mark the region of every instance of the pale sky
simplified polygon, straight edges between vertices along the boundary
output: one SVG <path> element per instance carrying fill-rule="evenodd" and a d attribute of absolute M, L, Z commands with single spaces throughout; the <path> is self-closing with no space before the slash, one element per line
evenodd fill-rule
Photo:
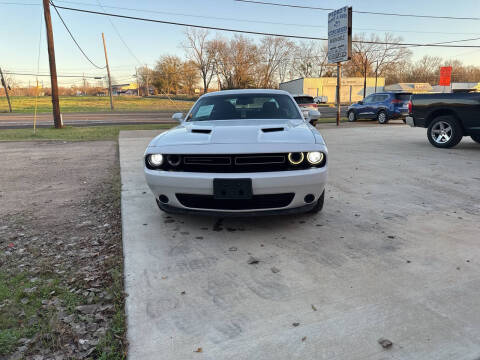
<path fill-rule="evenodd" d="M 159 0 L 155 1 L 97 0 L 57 1 L 56 5 L 102 11 L 99 1 L 107 12 L 178 22 L 285 34 L 326 37 L 327 31 L 327 11 L 298 9 L 237 2 L 233 0 Z M 159 57 L 165 54 L 183 55 L 180 44 L 183 39 L 183 27 L 112 18 L 123 39 L 135 54 L 137 59 L 131 55 L 114 30 L 107 17 L 64 10 L 59 11 L 82 47 L 94 62 L 103 66 L 105 62 L 100 33 L 105 32 L 112 75 L 118 82 L 132 82 L 136 66 L 146 63 L 152 66 Z M 0 66 L 4 71 L 36 73 L 40 35 L 40 73 L 48 73 L 48 62 L 41 0 L 0 0 Z M 429 43 L 480 37 L 480 20 L 450 20 L 368 15 L 353 13 L 353 33 L 372 32 L 381 35 L 387 31 L 404 38 L 404 42 Z M 433 15 L 441 16 L 470 17 L 480 16 L 480 0 L 463 0 L 455 2 L 448 0 L 404 0 L 400 1 L 360 0 L 276 0 L 270 2 L 334 8 L 350 5 L 355 10 Z M 96 69 L 83 57 L 69 36 L 52 8 L 52 14 L 58 73 L 93 76 L 104 76 L 106 71 Z M 480 65 L 480 49 L 428 48 L 414 48 L 414 59 L 426 54 L 461 60 L 466 64 Z M 81 84 L 81 79 L 59 78 L 60 85 Z M 26 84 L 33 77 L 15 76 L 16 80 Z M 460 44 L 480 45 L 480 40 Z M 108 6 L 122 7 L 136 10 L 108 8 Z M 44 77 L 45 85 L 49 82 L 48 77 Z M 221 33 L 228 37 L 231 33 Z"/>

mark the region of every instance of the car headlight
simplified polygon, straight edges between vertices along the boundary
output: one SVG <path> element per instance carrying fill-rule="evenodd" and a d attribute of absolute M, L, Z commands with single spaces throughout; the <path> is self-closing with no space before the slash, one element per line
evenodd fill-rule
<path fill-rule="evenodd" d="M 154 167 L 158 167 L 162 165 L 163 163 L 163 155 L 161 154 L 151 154 L 147 156 L 147 161 L 150 166 Z"/>
<path fill-rule="evenodd" d="M 323 161 L 324 157 L 324 154 L 321 152 L 315 151 L 313 152 L 308 152 L 307 155 L 307 159 L 310 164 L 315 165 L 319 164 Z"/>
<path fill-rule="evenodd" d="M 304 159 L 304 154 L 301 152 L 293 152 L 295 153 L 290 153 L 288 154 L 288 158 L 289 162 L 293 165 L 298 165 L 302 163 Z"/>

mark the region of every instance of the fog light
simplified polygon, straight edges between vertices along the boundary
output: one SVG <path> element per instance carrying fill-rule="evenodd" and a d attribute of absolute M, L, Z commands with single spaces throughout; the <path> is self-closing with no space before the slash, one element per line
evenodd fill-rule
<path fill-rule="evenodd" d="M 163 194 L 159 196 L 160 203 L 161 202 L 165 204 L 169 202 L 169 198 L 165 195 L 164 196 Z"/>
<path fill-rule="evenodd" d="M 315 200 L 315 196 L 313 194 L 309 194 L 304 197 L 304 201 L 307 203 L 311 203 Z"/>
<path fill-rule="evenodd" d="M 293 165 L 298 165 L 303 162 L 304 158 L 304 154 L 301 152 L 296 152 L 294 153 L 290 153 L 288 154 L 288 158 L 289 162 Z"/>
<path fill-rule="evenodd" d="M 150 166 L 154 167 L 158 167 L 162 165 L 163 163 L 163 155 L 161 154 L 151 154 L 147 156 L 147 160 Z"/>
<path fill-rule="evenodd" d="M 318 152 L 317 151 L 313 152 L 308 152 L 307 155 L 307 159 L 310 164 L 315 165 L 316 165 L 322 162 L 324 158 L 324 154 L 322 152 Z"/>

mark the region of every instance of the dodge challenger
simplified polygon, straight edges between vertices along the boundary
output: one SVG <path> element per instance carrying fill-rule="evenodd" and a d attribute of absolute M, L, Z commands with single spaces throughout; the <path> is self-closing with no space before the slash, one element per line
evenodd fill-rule
<path fill-rule="evenodd" d="M 177 113 L 172 117 L 180 122 L 178 126 L 155 137 L 147 147 L 144 157 L 144 170 L 147 183 L 154 195 L 159 208 L 168 213 L 198 213 L 223 216 L 237 216 L 311 212 L 318 212 L 323 208 L 327 175 L 327 147 L 320 133 L 310 124 L 310 120 L 317 120 L 320 114 L 313 109 L 304 115 L 289 93 L 278 90 L 227 90 L 202 95 L 187 114 Z"/>

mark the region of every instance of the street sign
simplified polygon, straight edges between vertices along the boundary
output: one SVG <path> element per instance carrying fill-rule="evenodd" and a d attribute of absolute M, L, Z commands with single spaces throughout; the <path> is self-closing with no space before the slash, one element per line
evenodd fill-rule
<path fill-rule="evenodd" d="M 439 85 L 442 86 L 449 86 L 451 85 L 451 81 L 452 67 L 450 66 L 446 66 L 448 67 L 441 67 L 440 70 L 440 76 Z"/>
<path fill-rule="evenodd" d="M 328 63 L 338 63 L 349 60 L 351 59 L 352 41 L 352 7 L 345 6 L 328 14 Z"/>

